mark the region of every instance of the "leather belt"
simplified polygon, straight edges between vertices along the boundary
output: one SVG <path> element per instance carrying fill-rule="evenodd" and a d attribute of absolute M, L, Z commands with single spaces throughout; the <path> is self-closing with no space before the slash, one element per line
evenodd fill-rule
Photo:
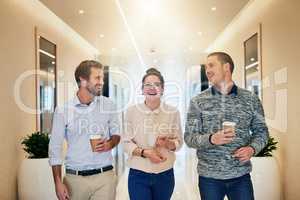
<path fill-rule="evenodd" d="M 66 169 L 66 173 L 69 174 L 84 176 L 89 176 L 105 172 L 113 169 L 113 166 L 111 165 L 109 166 L 103 167 L 103 168 L 88 170 L 83 170 L 79 171 L 70 169 Z"/>

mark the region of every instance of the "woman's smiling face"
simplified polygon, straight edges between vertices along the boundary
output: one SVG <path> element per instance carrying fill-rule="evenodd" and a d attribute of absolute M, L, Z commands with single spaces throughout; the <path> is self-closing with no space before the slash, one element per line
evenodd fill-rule
<path fill-rule="evenodd" d="M 153 99 L 160 98 L 163 92 L 162 84 L 159 78 L 155 75 L 150 75 L 146 77 L 143 84 L 143 94 L 144 94 L 146 98 L 150 98 Z"/>

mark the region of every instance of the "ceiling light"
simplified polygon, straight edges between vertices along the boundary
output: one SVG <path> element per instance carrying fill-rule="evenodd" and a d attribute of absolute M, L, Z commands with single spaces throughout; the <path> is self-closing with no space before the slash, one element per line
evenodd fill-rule
<path fill-rule="evenodd" d="M 100 38 L 104 38 L 104 35 L 102 34 L 100 34 Z"/>
<path fill-rule="evenodd" d="M 192 51 L 194 49 L 191 47 L 189 47 L 189 50 Z"/>
<path fill-rule="evenodd" d="M 255 61 L 255 58 L 250 58 L 250 61 L 253 62 Z"/>
<path fill-rule="evenodd" d="M 202 32 L 198 32 L 198 35 L 201 36 L 202 36 L 203 33 Z"/>
<path fill-rule="evenodd" d="M 55 61 L 53 61 L 50 63 L 54 65 L 55 63 Z"/>
<path fill-rule="evenodd" d="M 158 61 L 159 60 L 155 59 L 154 58 L 153 63 L 157 63 Z"/>
<path fill-rule="evenodd" d="M 211 9 L 212 11 L 216 11 L 217 8 L 216 7 L 212 7 Z"/>
<path fill-rule="evenodd" d="M 80 14 L 84 14 L 85 11 L 83 10 L 79 10 L 78 13 Z"/>
<path fill-rule="evenodd" d="M 117 49 L 115 48 L 110 49 L 113 51 L 114 51 Z"/>

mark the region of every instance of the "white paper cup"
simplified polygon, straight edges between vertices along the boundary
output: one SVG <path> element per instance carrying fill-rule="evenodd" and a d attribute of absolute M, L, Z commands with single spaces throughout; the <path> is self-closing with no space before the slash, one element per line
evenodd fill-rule
<path fill-rule="evenodd" d="M 234 122 L 226 121 L 222 123 L 223 129 L 224 130 L 228 130 L 229 129 L 234 131 L 235 133 L 235 129 L 236 123 Z"/>
<path fill-rule="evenodd" d="M 93 152 L 97 151 L 94 149 L 96 149 L 96 145 L 98 144 L 102 137 L 102 135 L 98 134 L 96 135 L 90 135 L 90 142 L 92 150 Z"/>

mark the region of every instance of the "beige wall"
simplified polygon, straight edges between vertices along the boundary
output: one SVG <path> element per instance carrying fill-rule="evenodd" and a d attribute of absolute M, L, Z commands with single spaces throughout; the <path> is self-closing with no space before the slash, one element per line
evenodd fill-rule
<path fill-rule="evenodd" d="M 272 135 L 280 142 L 276 156 L 279 162 L 282 175 L 283 191 L 283 200 L 296 200 L 300 199 L 300 186 L 299 182 L 300 160 L 298 154 L 300 151 L 299 143 L 300 139 L 299 129 L 300 131 L 300 110 L 299 81 L 300 67 L 299 69 L 300 43 L 300 16 L 299 12 L 300 6 L 300 1 L 296 0 L 263 0 L 255 0 L 250 2 L 240 14 L 235 19 L 219 37 L 208 51 L 219 50 L 224 50 L 233 56 L 234 61 L 238 67 L 235 73 L 234 77 L 239 85 L 243 86 L 244 80 L 244 73 L 242 67 L 244 63 L 243 48 L 243 41 L 258 30 L 258 24 L 262 22 L 262 73 L 264 81 L 263 102 L 269 127 Z M 287 82 L 285 79 L 285 72 L 287 72 Z M 287 92 L 287 97 L 284 93 Z"/>
<path fill-rule="evenodd" d="M 22 111 L 17 105 L 14 98 L 14 87 L 15 81 L 24 71 L 35 69 L 35 52 L 34 27 L 37 26 L 39 31 L 43 36 L 57 44 L 58 49 L 58 70 L 63 71 L 65 75 L 59 78 L 60 82 L 70 81 L 73 84 L 73 72 L 75 67 L 81 60 L 94 57 L 96 50 L 92 47 L 47 9 L 38 0 L 0 0 L 0 21 L 1 29 L 0 46 L 1 94 L 1 106 L 0 135 L 1 139 L 0 152 L 1 153 L 0 174 L 1 179 L 0 184 L 0 200 L 13 200 L 17 198 L 17 170 L 19 165 L 25 154 L 23 152 L 20 145 L 20 141 L 22 137 L 35 131 L 35 116 Z M 32 77 L 23 82 L 21 89 L 22 102 L 31 107 L 35 108 L 35 85 L 34 78 Z M 59 103 L 61 103 L 70 97 L 63 94 L 68 92 L 63 91 L 62 87 L 59 87 Z M 74 92 L 74 84 L 70 88 L 69 93 Z"/>

